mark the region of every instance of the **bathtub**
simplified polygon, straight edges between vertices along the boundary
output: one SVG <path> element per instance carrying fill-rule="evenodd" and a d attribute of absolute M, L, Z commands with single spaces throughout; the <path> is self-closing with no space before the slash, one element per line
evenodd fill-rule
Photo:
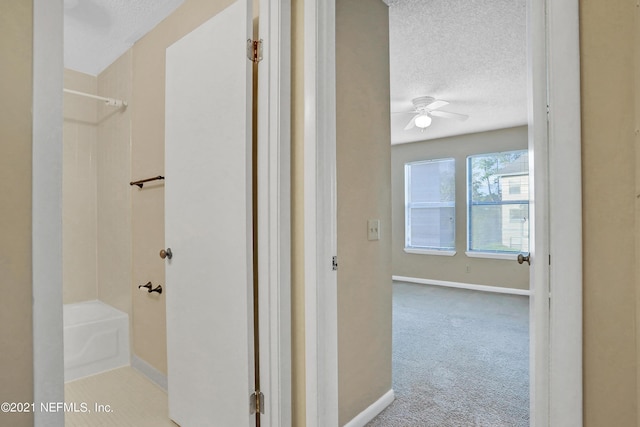
<path fill-rule="evenodd" d="M 96 300 L 72 304 L 65 304 L 63 308 L 64 352 L 64 378 L 66 382 L 120 367 L 129 365 L 130 361 L 129 340 L 129 320 L 127 314 L 115 308 L 100 301 Z"/>

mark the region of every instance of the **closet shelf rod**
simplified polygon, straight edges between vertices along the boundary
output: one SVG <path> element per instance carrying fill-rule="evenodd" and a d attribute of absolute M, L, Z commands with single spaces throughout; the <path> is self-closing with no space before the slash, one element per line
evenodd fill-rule
<path fill-rule="evenodd" d="M 163 180 L 165 179 L 164 176 L 159 175 L 159 176 L 154 177 L 130 182 L 130 186 L 136 185 L 140 188 L 143 188 L 144 183 L 157 180 Z"/>
<path fill-rule="evenodd" d="M 63 92 L 76 95 L 94 99 L 104 101 L 106 105 L 119 108 L 125 106 L 123 107 L 127 107 L 128 105 L 127 101 L 111 98 L 103 97 L 74 90 L 63 88 Z"/>

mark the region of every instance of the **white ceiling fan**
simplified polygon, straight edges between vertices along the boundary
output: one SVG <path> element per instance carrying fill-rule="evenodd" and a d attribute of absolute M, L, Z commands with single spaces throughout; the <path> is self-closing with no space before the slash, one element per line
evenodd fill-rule
<path fill-rule="evenodd" d="M 403 112 L 400 113 L 413 113 L 414 115 L 405 127 L 404 130 L 409 130 L 415 127 L 417 127 L 423 130 L 431 125 L 433 116 L 442 118 L 455 119 L 462 121 L 466 120 L 470 116 L 462 114 L 442 111 L 436 111 L 440 108 L 449 104 L 449 102 L 442 100 L 438 100 L 429 96 L 423 96 L 412 99 L 412 102 L 414 106 L 414 110 Z"/>

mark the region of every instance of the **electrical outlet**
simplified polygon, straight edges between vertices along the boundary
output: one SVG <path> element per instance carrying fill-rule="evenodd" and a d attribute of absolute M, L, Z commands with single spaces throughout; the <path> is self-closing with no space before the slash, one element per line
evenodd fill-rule
<path fill-rule="evenodd" d="M 374 219 L 372 220 L 368 220 L 368 225 L 367 223 L 368 231 L 368 240 L 373 241 L 379 240 L 380 238 L 380 220 L 378 219 Z"/>

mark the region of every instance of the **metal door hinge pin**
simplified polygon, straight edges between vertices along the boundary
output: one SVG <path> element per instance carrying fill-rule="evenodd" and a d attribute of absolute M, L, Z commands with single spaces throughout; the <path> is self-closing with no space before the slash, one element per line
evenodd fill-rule
<path fill-rule="evenodd" d="M 250 413 L 253 414 L 257 413 L 264 414 L 264 394 L 258 390 L 250 395 Z"/>
<path fill-rule="evenodd" d="M 258 40 L 254 40 L 248 39 L 247 42 L 247 55 L 248 59 L 255 63 L 260 62 L 263 58 L 263 39 Z"/>

